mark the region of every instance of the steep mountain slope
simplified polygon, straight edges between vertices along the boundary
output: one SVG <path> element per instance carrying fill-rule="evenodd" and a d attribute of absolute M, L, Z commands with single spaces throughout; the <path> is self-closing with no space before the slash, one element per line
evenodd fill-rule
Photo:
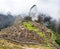
<path fill-rule="evenodd" d="M 41 47 L 43 46 L 43 47 L 49 47 L 45 49 L 60 49 L 58 45 L 55 43 L 55 39 L 56 38 L 54 34 L 53 31 L 50 30 L 43 25 L 35 22 L 19 22 L 19 23 L 17 23 L 16 25 L 9 27 L 8 28 L 2 29 L 0 33 L 0 38 L 4 39 L 4 40 L 8 40 L 13 42 L 20 43 L 20 44 L 29 44 L 30 45 L 34 44 L 34 45 L 39 45 L 41 49 Z M 43 45 L 41 46 L 41 45 Z M 18 48 L 17 49 L 18 49 Z"/>
<path fill-rule="evenodd" d="M 12 25 L 14 21 L 15 18 L 11 15 L 0 14 L 0 30 L 3 28 L 5 28 Z"/>

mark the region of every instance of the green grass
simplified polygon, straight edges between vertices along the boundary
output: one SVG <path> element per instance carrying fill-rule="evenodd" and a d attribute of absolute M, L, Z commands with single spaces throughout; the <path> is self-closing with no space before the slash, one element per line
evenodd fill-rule
<path fill-rule="evenodd" d="M 22 49 L 28 48 L 26 49 L 31 48 L 38 49 L 36 48 L 43 49 L 54 49 L 53 47 L 49 47 L 42 45 L 44 46 L 40 45 L 30 45 L 24 44 L 24 46 L 19 45 L 21 44 L 14 43 L 10 41 L 8 41 L 4 39 L 0 39 L 0 49 Z M 25 48 L 23 48 L 23 47 L 24 47 Z"/>
<path fill-rule="evenodd" d="M 22 47 L 12 46 L 14 47 L 3 45 L 5 46 L 1 45 L 0 44 L 0 49 L 23 49 Z"/>
<path fill-rule="evenodd" d="M 60 45 L 60 34 L 56 34 L 57 36 L 55 42 Z"/>
<path fill-rule="evenodd" d="M 0 32 L 0 35 L 4 33 Z"/>
<path fill-rule="evenodd" d="M 27 29 L 35 31 L 41 36 L 44 37 L 45 35 L 43 32 L 39 31 L 39 29 L 32 25 L 31 22 L 23 22 L 24 25 Z"/>
<path fill-rule="evenodd" d="M 0 39 L 0 49 L 23 49 L 21 46 L 13 43 L 4 39 Z"/>

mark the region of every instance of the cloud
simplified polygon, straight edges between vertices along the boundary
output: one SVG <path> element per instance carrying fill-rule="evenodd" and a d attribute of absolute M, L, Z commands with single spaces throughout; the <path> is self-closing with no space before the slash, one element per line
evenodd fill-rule
<path fill-rule="evenodd" d="M 58 19 L 60 15 L 59 12 L 60 14 L 60 10 L 59 3 L 60 5 L 59 0 L 0 0 L 0 11 L 6 13 L 9 11 L 13 13 L 14 14 L 24 13 L 28 13 L 31 6 L 35 4 L 37 5 L 38 12 L 39 10 L 40 12 L 48 14 L 52 16 L 53 18 Z"/>
<path fill-rule="evenodd" d="M 41 6 L 40 10 L 45 13 L 47 13 L 53 17 L 53 18 L 58 19 L 59 18 L 58 9 L 58 0 L 47 0 L 49 1 L 40 0 L 41 3 L 40 8 Z"/>

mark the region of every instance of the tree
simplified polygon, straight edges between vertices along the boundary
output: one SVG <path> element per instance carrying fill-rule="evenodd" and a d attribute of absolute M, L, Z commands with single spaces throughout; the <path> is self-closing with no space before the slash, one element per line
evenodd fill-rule
<path fill-rule="evenodd" d="M 38 23 L 43 23 L 43 16 L 42 15 L 38 15 L 37 20 Z"/>
<path fill-rule="evenodd" d="M 32 21 L 32 18 L 30 16 L 26 16 L 25 18 L 24 16 L 24 21 Z"/>
<path fill-rule="evenodd" d="M 49 25 L 47 27 L 55 32 L 56 32 L 56 26 L 55 28 L 56 24 L 56 20 L 52 20 L 54 21 L 50 21 Z"/>
<path fill-rule="evenodd" d="M 59 23 L 58 32 L 60 35 L 60 20 L 59 18 Z"/>
<path fill-rule="evenodd" d="M 46 16 L 44 19 L 44 22 L 49 22 L 50 24 L 51 18 L 50 16 Z"/>

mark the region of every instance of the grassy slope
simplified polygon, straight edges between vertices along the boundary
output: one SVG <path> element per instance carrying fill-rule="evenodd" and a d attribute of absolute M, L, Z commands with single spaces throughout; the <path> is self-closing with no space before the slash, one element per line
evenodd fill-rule
<path fill-rule="evenodd" d="M 48 38 L 46 38 L 45 34 L 43 32 L 39 31 L 39 29 L 32 25 L 31 22 L 25 22 L 23 23 L 26 28 L 30 30 L 36 31 L 38 34 L 44 38 L 45 38 L 45 40 L 48 46 L 51 48 L 50 44 L 51 46 L 52 44 L 48 42 Z M 55 40 L 55 34 L 54 36 L 53 31 L 51 31 L 52 37 L 51 35 L 51 39 Z"/>
<path fill-rule="evenodd" d="M 4 39 L 0 39 L 0 49 L 23 49 L 21 46 L 21 45 L 14 44 Z"/>
<path fill-rule="evenodd" d="M 55 40 L 60 46 L 60 34 L 56 34 L 57 36 L 56 40 Z"/>
<path fill-rule="evenodd" d="M 39 31 L 39 29 L 33 26 L 32 26 L 30 22 L 27 23 L 27 22 L 22 23 L 24 24 L 24 27 L 25 25 L 27 29 L 35 31 L 41 36 L 45 36 L 45 34 L 43 32 Z"/>
<path fill-rule="evenodd" d="M 46 49 L 56 49 L 52 47 L 50 47 L 50 43 L 48 43 L 49 46 L 36 45 L 26 45 L 22 46 L 19 44 L 11 43 L 11 42 L 4 39 L 0 39 L 0 49 L 9 49 L 7 48 L 12 49 L 21 49 L 29 48 L 33 48 Z M 23 23 L 26 28 L 30 30 L 36 31 L 40 36 L 45 37 L 45 34 L 43 32 L 39 31 L 40 30 L 32 25 L 31 24 L 30 22 L 26 23 L 28 22 L 25 22 Z M 46 37 L 46 42 L 48 40 Z M 0 34 L 2 34 L 1 31 Z M 53 40 L 53 35 L 52 38 Z M 25 48 L 23 48 L 23 47 L 24 47 Z"/>
<path fill-rule="evenodd" d="M 51 47 L 44 46 L 38 45 L 25 45 L 25 43 L 22 47 L 20 44 L 10 42 L 10 41 L 4 39 L 0 39 L 0 49 L 24 49 L 33 48 L 46 49 L 54 49 Z"/>

